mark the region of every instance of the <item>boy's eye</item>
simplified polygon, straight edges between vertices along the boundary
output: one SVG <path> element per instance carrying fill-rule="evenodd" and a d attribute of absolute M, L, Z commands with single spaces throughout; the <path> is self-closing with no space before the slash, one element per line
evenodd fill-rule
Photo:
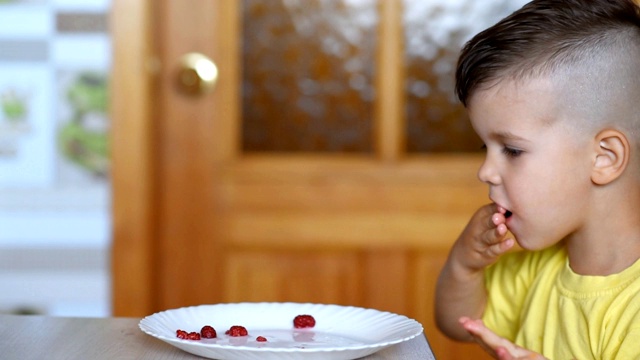
<path fill-rule="evenodd" d="M 512 148 L 505 146 L 504 148 L 503 146 L 502 152 L 506 155 L 512 157 L 517 157 L 521 155 L 523 151 L 521 150 Z"/>
<path fill-rule="evenodd" d="M 502 149 L 502 153 L 510 157 L 516 157 L 520 156 L 523 152 L 523 150 L 521 150 L 514 148 L 506 146 L 505 145 Z M 484 144 L 481 147 L 482 152 L 487 150 L 487 146 L 488 145 Z"/>

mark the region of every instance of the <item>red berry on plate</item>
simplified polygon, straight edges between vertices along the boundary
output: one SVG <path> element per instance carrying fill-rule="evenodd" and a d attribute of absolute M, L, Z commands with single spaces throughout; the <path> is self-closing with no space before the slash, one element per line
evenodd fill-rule
<path fill-rule="evenodd" d="M 176 332 L 176 334 L 177 338 L 184 339 L 188 339 L 188 333 L 186 331 L 178 329 Z"/>
<path fill-rule="evenodd" d="M 266 342 L 267 340 L 266 338 L 262 336 L 258 336 L 256 339 L 256 341 L 261 342 Z"/>
<path fill-rule="evenodd" d="M 316 322 L 312 315 L 299 315 L 294 318 L 293 322 L 294 328 L 311 328 L 315 326 Z"/>
<path fill-rule="evenodd" d="M 201 337 L 199 333 L 195 332 L 190 332 L 188 335 L 188 339 L 191 340 L 201 340 Z"/>
<path fill-rule="evenodd" d="M 200 330 L 200 336 L 201 334 L 203 338 L 208 339 L 212 339 L 219 335 L 216 333 L 216 329 L 215 329 L 210 325 L 206 325 L 202 327 L 202 330 Z"/>
<path fill-rule="evenodd" d="M 228 330 L 224 333 L 226 334 L 233 337 L 247 336 L 248 332 L 246 328 L 242 326 L 236 325 L 234 325 Z"/>

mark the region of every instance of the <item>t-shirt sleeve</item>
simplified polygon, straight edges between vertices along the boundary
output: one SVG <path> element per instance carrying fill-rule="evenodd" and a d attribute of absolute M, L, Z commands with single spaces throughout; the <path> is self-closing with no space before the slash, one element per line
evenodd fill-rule
<path fill-rule="evenodd" d="M 485 271 L 485 285 L 487 290 L 488 298 L 483 318 L 485 325 L 499 335 L 513 341 L 516 336 L 519 326 L 521 313 L 530 287 L 535 278 L 543 254 L 537 252 L 517 251 L 503 256 Z"/>

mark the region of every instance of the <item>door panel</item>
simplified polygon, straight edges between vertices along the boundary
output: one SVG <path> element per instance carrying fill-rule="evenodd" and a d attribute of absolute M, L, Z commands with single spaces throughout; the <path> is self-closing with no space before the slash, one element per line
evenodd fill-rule
<path fill-rule="evenodd" d="M 472 357 L 482 359 L 478 348 L 463 347 L 440 336 L 433 323 L 433 288 L 439 270 L 452 243 L 473 211 L 486 201 L 486 189 L 474 176 L 482 157 L 477 154 L 408 155 L 403 148 L 402 55 L 398 52 L 401 42 L 401 1 L 379 1 L 380 19 L 375 88 L 379 96 L 373 106 L 373 139 L 371 152 L 242 152 L 242 122 L 240 38 L 241 20 L 240 1 L 184 0 L 114 1 L 115 70 L 112 89 L 114 188 L 114 232 L 113 271 L 114 315 L 141 316 L 165 309 L 207 303 L 250 301 L 292 301 L 331 303 L 369 307 L 404 314 L 422 322 L 439 359 Z M 198 50 L 215 61 L 220 71 L 217 87 L 211 94 L 194 97 L 183 95 L 176 86 L 176 67 L 182 54 Z"/>
<path fill-rule="evenodd" d="M 253 250 L 238 248 L 231 251 L 227 259 L 227 277 L 225 293 L 229 301 L 277 301 L 309 302 L 332 303 L 337 299 L 341 299 L 344 304 L 359 303 L 362 298 L 362 287 L 359 260 L 357 254 L 340 251 L 317 251 L 312 252 L 301 250 L 280 249 L 268 250 L 263 249 Z"/>

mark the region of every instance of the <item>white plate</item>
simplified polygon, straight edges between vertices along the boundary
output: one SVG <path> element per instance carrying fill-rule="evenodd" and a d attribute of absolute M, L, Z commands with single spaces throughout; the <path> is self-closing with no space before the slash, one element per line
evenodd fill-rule
<path fill-rule="evenodd" d="M 375 310 L 356 307 L 303 303 L 232 303 L 228 304 L 203 305 L 169 310 L 153 314 L 142 319 L 139 324 L 141 331 L 190 353 L 212 359 L 255 360 L 293 360 L 297 359 L 348 360 L 355 359 L 371 354 L 389 346 L 409 340 L 421 334 L 423 329 L 420 323 L 405 316 Z M 215 339 L 203 339 L 199 341 L 177 339 L 176 330 L 194 331 L 199 332 L 204 325 L 212 325 L 219 336 Z M 316 327 L 309 329 L 293 329 L 293 317 L 302 314 L 312 315 L 316 321 Z M 245 337 L 228 337 L 224 332 L 234 325 L 241 325 L 247 328 L 249 335 Z M 256 342 L 256 336 L 267 337 L 267 342 Z"/>

